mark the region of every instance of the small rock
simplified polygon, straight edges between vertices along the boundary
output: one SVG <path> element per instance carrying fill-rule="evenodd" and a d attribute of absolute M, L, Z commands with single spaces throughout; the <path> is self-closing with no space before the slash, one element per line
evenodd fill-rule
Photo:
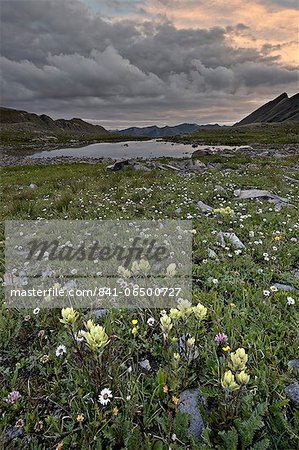
<path fill-rule="evenodd" d="M 98 309 L 94 311 L 94 316 L 95 314 L 96 318 L 100 318 L 106 316 L 108 314 L 108 310 L 106 309 Z"/>
<path fill-rule="evenodd" d="M 285 393 L 296 406 L 298 406 L 299 404 L 299 383 L 294 383 L 285 388 Z"/>
<path fill-rule="evenodd" d="M 193 151 L 192 158 L 203 156 L 210 155 L 212 154 L 212 152 L 210 148 L 205 148 L 203 149 L 197 149 L 194 153 Z"/>
<path fill-rule="evenodd" d="M 202 162 L 200 160 L 192 159 L 191 159 L 186 162 L 185 163 L 185 168 L 186 170 L 197 171 L 201 170 L 206 168 L 206 165 Z"/>
<path fill-rule="evenodd" d="M 215 251 L 209 248 L 208 251 L 208 257 L 212 259 L 217 259 L 218 257 Z"/>
<path fill-rule="evenodd" d="M 21 428 L 13 426 L 7 426 L 4 435 L 4 442 L 8 443 L 14 439 L 19 438 L 23 433 L 23 428 Z"/>
<path fill-rule="evenodd" d="M 284 178 L 288 181 L 289 181 L 293 183 L 299 183 L 299 180 L 292 178 L 293 177 L 284 176 Z"/>
<path fill-rule="evenodd" d="M 33 183 L 32 182 L 29 186 L 30 189 L 36 189 L 37 187 L 37 185 Z"/>
<path fill-rule="evenodd" d="M 175 211 L 176 215 L 180 216 L 182 212 L 182 209 L 181 208 L 177 208 Z"/>
<path fill-rule="evenodd" d="M 200 200 L 197 204 L 197 206 L 201 211 L 206 213 L 208 212 L 212 212 L 213 210 L 213 208 L 208 205 L 207 205 L 201 201 Z"/>
<path fill-rule="evenodd" d="M 146 165 L 137 163 L 138 164 L 134 164 L 133 167 L 133 169 L 137 171 L 144 171 L 148 172 L 152 170 L 148 167 Z"/>
<path fill-rule="evenodd" d="M 162 169 L 170 169 L 178 172 L 182 170 L 178 167 L 172 164 L 160 164 L 158 167 Z"/>
<path fill-rule="evenodd" d="M 283 290 L 287 292 L 296 291 L 298 292 L 298 290 L 293 287 L 294 286 L 279 283 L 275 283 L 274 286 L 278 289 L 279 289 Z"/>
<path fill-rule="evenodd" d="M 260 198 L 271 199 L 275 199 L 280 202 L 284 202 L 286 203 L 289 201 L 285 198 L 283 198 L 276 195 L 266 190 L 253 189 L 245 190 L 240 190 L 240 189 L 234 191 L 234 195 L 239 198 L 242 199 L 249 199 Z"/>
<path fill-rule="evenodd" d="M 122 161 L 116 161 L 114 164 L 107 166 L 107 170 L 112 171 L 116 171 L 121 170 L 125 167 L 129 165 L 129 160 L 124 160 Z"/>
<path fill-rule="evenodd" d="M 271 199 L 273 200 L 269 200 L 269 202 L 273 202 L 276 203 L 275 206 L 275 211 L 279 212 L 280 211 L 285 207 L 294 207 L 294 205 L 287 203 L 278 201 L 275 199 Z"/>
<path fill-rule="evenodd" d="M 225 246 L 227 241 L 231 244 L 237 249 L 241 249 L 245 248 L 245 246 L 242 242 L 236 235 L 235 233 L 223 232 L 219 232 L 218 235 L 218 240 L 222 246 Z"/>
<path fill-rule="evenodd" d="M 226 190 L 221 186 L 219 185 L 215 185 L 215 190 L 216 192 L 226 194 Z"/>
<path fill-rule="evenodd" d="M 291 371 L 296 372 L 294 373 L 299 373 L 299 359 L 294 359 L 290 361 L 289 361 L 288 365 Z"/>
<path fill-rule="evenodd" d="M 200 410 L 199 405 L 200 397 L 198 389 L 188 389 L 183 391 L 179 396 L 180 401 L 178 407 L 181 413 L 185 413 L 189 414 L 190 418 L 190 422 L 188 430 L 190 434 L 191 434 L 198 440 L 200 439 L 204 426 L 204 422 Z"/>
<path fill-rule="evenodd" d="M 148 359 L 145 359 L 141 361 L 140 360 L 139 365 L 144 371 L 149 372 L 151 371 L 151 367 L 150 363 Z"/>

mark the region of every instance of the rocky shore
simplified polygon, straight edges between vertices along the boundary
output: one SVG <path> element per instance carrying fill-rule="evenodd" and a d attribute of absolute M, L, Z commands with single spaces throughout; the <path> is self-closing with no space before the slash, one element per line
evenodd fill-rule
<path fill-rule="evenodd" d="M 231 158 L 240 154 L 253 159 L 266 157 L 278 159 L 293 156 L 299 156 L 299 144 L 279 144 L 275 145 L 271 144 L 254 144 L 250 146 L 232 146 L 229 150 L 223 146 L 204 146 L 196 142 L 180 142 L 192 147 L 194 150 L 190 158 L 199 158 L 205 156 L 214 156 L 216 155 Z M 33 148 L 30 148 L 27 153 L 23 148 L 21 154 L 17 154 L 17 146 L 5 147 L 0 148 L 0 166 L 5 167 L 16 166 L 47 165 L 70 164 L 84 163 L 93 164 L 103 163 L 112 164 L 116 159 L 99 157 L 100 158 L 88 157 L 60 156 L 58 157 L 30 158 L 33 154 L 42 150 L 50 150 L 49 146 Z M 131 162 L 135 161 L 137 162 L 142 160 L 134 158 Z M 57 149 L 57 146 L 50 149 Z"/>

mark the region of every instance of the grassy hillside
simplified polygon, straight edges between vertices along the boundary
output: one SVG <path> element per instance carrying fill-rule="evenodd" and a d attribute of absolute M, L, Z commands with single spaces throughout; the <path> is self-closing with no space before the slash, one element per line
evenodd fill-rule
<path fill-rule="evenodd" d="M 52 118 L 46 115 L 39 115 L 17 110 L 6 108 L 0 108 L 0 137 L 2 145 L 31 144 L 36 145 L 44 143 L 58 143 L 69 142 L 73 140 L 78 141 L 88 141 L 99 140 L 110 137 L 111 133 L 104 128 L 98 125 L 93 125 L 82 120 L 83 119 L 74 118 L 70 120 L 62 119 L 53 120 Z"/>
<path fill-rule="evenodd" d="M 298 293 L 273 289 L 276 282 L 288 284 L 299 290 L 298 278 L 293 275 L 298 267 L 298 214 L 299 184 L 285 179 L 285 175 L 298 179 L 298 157 L 282 160 L 256 159 L 254 164 L 237 159 L 224 161 L 222 167 L 196 174 L 193 178 L 179 176 L 172 171 L 137 172 L 130 169 L 111 174 L 103 164 L 19 167 L 2 170 L 2 219 L 154 219 L 179 218 L 192 220 L 194 231 L 193 260 L 193 305 L 200 303 L 206 308 L 206 314 L 200 321 L 185 311 L 181 319 L 172 319 L 172 327 L 166 340 L 161 327 L 160 310 L 110 310 L 102 317 L 96 318 L 92 311 L 81 310 L 73 326 L 61 324 L 61 310 L 25 310 L 9 309 L 4 303 L 0 315 L 1 337 L 1 401 L 2 415 L 0 433 L 4 448 L 61 449 L 81 449 L 176 450 L 246 450 L 261 449 L 290 450 L 298 447 L 298 413 L 285 394 L 285 387 L 296 381 L 296 372 L 290 369 L 289 361 L 298 358 Z M 189 416 L 180 412 L 180 402 L 184 391 L 190 388 L 198 390 L 203 398 L 199 402 L 206 427 L 199 441 L 187 434 Z M 298 208 L 287 206 L 277 213 L 273 204 L 266 201 L 241 200 L 234 198 L 233 189 L 253 187 L 267 189 L 287 199 Z M 91 318 L 105 329 L 109 339 L 100 356 L 75 338 L 80 329 L 86 330 L 86 321 Z M 231 362 L 231 355 L 239 348 L 243 348 L 248 358 L 246 369 L 249 379 L 230 390 L 222 383 Z M 230 246 L 222 247 L 217 240 L 217 232 L 233 230 L 246 246 L 241 252 Z M 178 339 L 187 333 L 196 339 L 189 344 L 198 348 L 198 357 L 194 359 L 178 352 Z M 197 206 L 199 199 L 219 210 L 207 216 L 202 215 Z M 112 390 L 107 406 L 102 404 L 101 393 L 104 388 Z M 0 235 L 0 263 L 4 264 L 4 236 Z M 138 363 L 146 358 L 151 369 L 147 373 Z M 219 333 L 225 333 L 227 342 L 218 344 Z M 210 258 L 208 249 L 214 250 L 218 259 Z M 57 352 L 62 344 L 66 352 Z"/>
<path fill-rule="evenodd" d="M 259 144 L 295 144 L 299 142 L 299 123 L 289 123 L 287 124 L 255 124 L 243 126 L 224 128 L 203 129 L 191 134 L 179 137 L 170 138 L 166 140 L 177 142 L 186 142 L 202 144 L 242 145 Z"/>

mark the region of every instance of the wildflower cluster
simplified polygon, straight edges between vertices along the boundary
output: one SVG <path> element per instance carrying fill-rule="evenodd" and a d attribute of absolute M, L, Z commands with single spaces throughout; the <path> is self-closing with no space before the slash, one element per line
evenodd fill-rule
<path fill-rule="evenodd" d="M 137 335 L 139 328 L 138 321 L 137 319 L 133 319 L 132 322 L 133 327 L 131 331 L 131 332 L 133 335 L 133 336 Z"/>
<path fill-rule="evenodd" d="M 235 214 L 234 209 L 233 211 L 230 207 L 226 207 L 224 208 L 216 208 L 212 211 L 215 213 L 217 213 L 225 215 L 234 216 Z"/>
<path fill-rule="evenodd" d="M 103 327 L 99 325 L 95 325 L 93 321 L 89 320 L 86 325 L 89 331 L 85 333 L 84 337 L 86 341 L 88 346 L 91 350 L 96 352 L 102 348 L 107 344 L 108 340 L 108 336 L 105 331 Z"/>
<path fill-rule="evenodd" d="M 60 320 L 60 322 L 66 325 L 70 325 L 69 324 L 73 325 L 77 320 L 79 316 L 79 313 L 77 312 L 72 308 L 63 308 L 61 312 L 62 316 L 62 317 Z"/>
<path fill-rule="evenodd" d="M 235 352 L 230 353 L 230 360 L 228 363 L 228 367 L 232 370 L 227 370 L 223 375 L 221 383 L 223 388 L 227 391 L 232 392 L 238 390 L 242 386 L 248 384 L 250 377 L 246 372 L 246 365 L 248 360 L 248 356 L 243 348 L 239 348 Z"/>
<path fill-rule="evenodd" d="M 192 315 L 193 314 L 197 320 L 202 320 L 206 317 L 207 313 L 207 308 L 203 306 L 203 305 L 199 303 L 195 306 L 192 306 L 191 302 L 190 301 L 181 299 L 178 303 L 178 308 L 171 308 L 169 314 L 170 318 L 174 320 L 178 320 L 183 319 Z"/>

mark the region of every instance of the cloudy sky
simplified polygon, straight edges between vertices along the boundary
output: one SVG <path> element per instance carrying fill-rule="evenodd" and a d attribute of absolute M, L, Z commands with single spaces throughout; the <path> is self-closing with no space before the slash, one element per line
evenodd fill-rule
<path fill-rule="evenodd" d="M 108 128 L 134 126 L 176 124 L 182 122 L 229 124 L 239 120 L 260 105 L 285 91 L 292 95 L 298 90 L 298 19 L 297 0 L 62 0 L 0 0 L 1 20 L 1 105 L 64 118 L 78 117 L 99 123 Z"/>

